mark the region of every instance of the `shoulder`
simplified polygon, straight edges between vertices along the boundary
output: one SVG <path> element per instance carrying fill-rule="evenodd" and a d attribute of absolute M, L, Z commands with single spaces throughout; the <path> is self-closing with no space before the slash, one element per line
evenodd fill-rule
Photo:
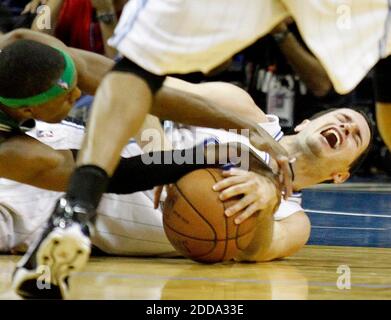
<path fill-rule="evenodd" d="M 274 220 L 279 221 L 283 220 L 299 212 L 304 212 L 304 210 L 302 207 L 302 194 L 300 193 L 293 193 L 293 195 L 286 200 L 282 199 L 280 205 L 278 209 L 274 215 Z"/>
<path fill-rule="evenodd" d="M 0 144 L 1 144 L 5 141 L 6 141 L 9 136 L 7 133 L 0 131 Z"/>

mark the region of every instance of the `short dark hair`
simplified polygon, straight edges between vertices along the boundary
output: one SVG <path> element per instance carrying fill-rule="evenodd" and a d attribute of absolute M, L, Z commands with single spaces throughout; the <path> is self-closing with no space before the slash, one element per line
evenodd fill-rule
<path fill-rule="evenodd" d="M 56 83 L 63 73 L 65 66 L 65 62 L 63 57 L 60 52 L 53 48 L 30 40 L 19 40 L 4 48 L 0 53 L 0 96 L 7 98 L 26 98 L 34 96 L 44 92 L 51 88 Z"/>
<path fill-rule="evenodd" d="M 370 140 L 368 145 L 366 149 L 349 165 L 349 169 L 351 176 L 357 171 L 366 159 L 372 148 L 374 137 L 375 128 L 375 124 L 373 120 L 363 111 L 359 109 L 355 108 L 348 108 L 357 112 L 363 116 L 367 123 L 370 131 Z M 329 108 L 331 109 L 324 110 L 317 113 L 312 116 L 309 120 L 313 120 L 328 113 L 329 113 L 340 109 L 338 108 Z"/>

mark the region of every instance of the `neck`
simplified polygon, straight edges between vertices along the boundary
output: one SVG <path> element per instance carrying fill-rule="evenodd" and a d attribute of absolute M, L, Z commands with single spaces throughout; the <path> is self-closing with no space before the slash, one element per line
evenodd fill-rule
<path fill-rule="evenodd" d="M 11 109 L 0 104 L 0 110 L 7 114 L 9 116 L 14 120 L 17 122 L 21 122 L 25 120 L 26 120 L 20 112 L 16 110 Z"/>
<path fill-rule="evenodd" d="M 281 139 L 280 143 L 288 153 L 289 157 L 293 157 L 297 160 L 292 164 L 292 168 L 294 173 L 293 190 L 297 192 L 306 187 L 307 187 L 313 184 L 309 183 L 306 178 L 306 173 L 303 171 L 307 163 L 304 154 L 301 149 L 296 140 L 294 134 L 289 136 L 285 136 Z M 270 164 L 274 172 L 277 168 L 277 163 L 272 159 Z"/>

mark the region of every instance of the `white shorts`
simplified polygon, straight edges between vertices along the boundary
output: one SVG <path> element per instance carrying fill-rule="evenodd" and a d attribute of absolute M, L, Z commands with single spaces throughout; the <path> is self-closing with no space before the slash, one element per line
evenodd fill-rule
<path fill-rule="evenodd" d="M 281 0 L 295 20 L 302 36 L 307 45 L 323 65 L 337 92 L 342 94 L 347 93 L 356 87 L 378 61 L 391 54 L 391 5 L 390 0 Z"/>
<path fill-rule="evenodd" d="M 124 9 L 114 35 L 109 41 L 110 45 L 114 47 L 123 55 L 150 72 L 159 75 L 185 73 L 200 71 L 206 73 L 222 63 L 269 32 L 276 24 L 285 18 L 288 14 L 283 5 L 279 1 L 273 0 L 130 0 Z"/>
<path fill-rule="evenodd" d="M 125 7 L 114 36 L 109 43 L 125 56 L 150 72 L 161 75 L 199 71 L 206 73 L 269 32 L 274 26 L 288 16 L 292 16 L 296 22 L 303 38 L 310 49 L 323 65 L 337 92 L 342 94 L 352 91 L 379 60 L 391 54 L 391 5 L 388 0 L 244 0 L 131 0 Z"/>

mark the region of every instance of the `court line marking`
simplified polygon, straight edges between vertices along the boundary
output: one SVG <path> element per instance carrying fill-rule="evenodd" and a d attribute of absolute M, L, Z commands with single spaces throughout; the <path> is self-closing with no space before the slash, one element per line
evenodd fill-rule
<path fill-rule="evenodd" d="M 387 215 L 371 214 L 358 213 L 346 212 L 340 212 L 332 211 L 320 210 L 304 209 L 304 212 L 309 213 L 316 213 L 330 215 L 337 215 L 356 216 L 370 217 L 387 218 L 391 218 L 391 215 Z"/>
<path fill-rule="evenodd" d="M 369 230 L 384 231 L 391 230 L 388 228 L 369 228 L 351 227 L 342 227 L 324 226 L 312 226 L 312 228 L 321 229 L 340 229 L 357 230 Z"/>
<path fill-rule="evenodd" d="M 296 284 L 303 285 L 303 281 L 299 280 L 268 280 L 246 279 L 236 279 L 216 278 L 194 277 L 183 277 L 167 276 L 163 276 L 132 274 L 115 274 L 103 272 L 78 272 L 73 275 L 73 279 L 79 275 L 86 276 L 114 278 L 125 278 L 134 279 L 155 280 L 178 281 L 205 281 L 212 282 L 235 283 L 246 283 L 269 284 Z M 391 284 L 371 284 L 361 283 L 357 284 L 351 283 L 351 287 L 363 288 L 376 289 L 391 289 Z M 334 287 L 338 290 L 336 282 L 317 282 L 307 281 L 308 286 Z"/>

